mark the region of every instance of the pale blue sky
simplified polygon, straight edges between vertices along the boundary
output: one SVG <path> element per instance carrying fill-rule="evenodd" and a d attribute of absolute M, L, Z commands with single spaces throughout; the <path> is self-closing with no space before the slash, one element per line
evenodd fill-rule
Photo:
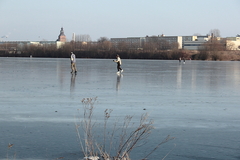
<path fill-rule="evenodd" d="M 94 42 L 101 37 L 113 38 L 128 37 L 140 37 L 164 34 L 167 36 L 185 36 L 192 35 L 197 33 L 203 35 L 208 34 L 211 29 L 219 29 L 222 37 L 228 37 L 235 36 L 240 33 L 240 0 L 0 0 L 0 35 L 1 40 L 28 40 L 33 41 L 44 40 L 55 41 L 59 35 L 61 27 L 63 27 L 68 40 L 71 40 L 73 32 L 77 35 L 88 34 Z M 9 38 L 1 38 L 6 35 Z"/>

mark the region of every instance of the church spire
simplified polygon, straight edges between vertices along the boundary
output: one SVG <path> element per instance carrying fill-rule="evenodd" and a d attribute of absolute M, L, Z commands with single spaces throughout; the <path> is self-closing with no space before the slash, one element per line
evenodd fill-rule
<path fill-rule="evenodd" d="M 60 33 L 58 37 L 57 41 L 64 42 L 66 42 L 66 37 L 64 33 L 63 27 L 61 27 Z"/>

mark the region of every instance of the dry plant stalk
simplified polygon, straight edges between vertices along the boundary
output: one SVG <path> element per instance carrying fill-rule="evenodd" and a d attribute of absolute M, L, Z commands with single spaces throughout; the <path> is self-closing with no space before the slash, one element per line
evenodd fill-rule
<path fill-rule="evenodd" d="M 93 105 L 95 102 L 97 98 L 97 97 L 93 98 L 84 98 L 82 101 L 84 114 L 83 115 L 83 120 L 80 120 L 80 124 L 77 124 L 77 122 L 75 122 L 76 129 L 78 138 L 79 138 L 81 148 L 85 157 L 93 157 L 97 156 L 97 152 L 96 151 L 94 151 L 98 149 L 95 149 L 94 134 L 92 133 L 94 124 L 96 124 L 92 122 L 93 110 L 94 106 Z M 79 131 L 79 129 L 80 125 L 82 129 L 84 133 L 83 139 Z"/>
<path fill-rule="evenodd" d="M 129 156 L 131 152 L 134 148 L 139 147 L 147 142 L 143 142 L 150 136 L 151 132 L 154 128 L 153 125 L 153 121 L 148 119 L 148 113 L 142 115 L 137 128 L 130 131 L 129 130 L 134 127 L 134 123 L 131 123 L 133 116 L 126 116 L 124 120 L 122 125 L 117 127 L 117 122 L 114 122 L 111 132 L 107 132 L 108 121 L 111 116 L 112 109 L 105 109 L 104 114 L 103 135 L 98 136 L 103 136 L 103 140 L 102 144 L 97 143 L 95 137 L 93 130 L 95 123 L 92 122 L 93 118 L 94 103 L 96 102 L 97 98 L 84 98 L 82 101 L 84 113 L 83 111 L 83 119 L 79 119 L 79 125 L 76 121 L 76 129 L 81 148 L 85 157 L 84 159 L 91 160 L 95 160 L 99 159 L 104 160 L 130 160 Z M 175 138 L 174 137 L 166 136 L 168 137 L 161 142 L 148 154 L 143 158 L 146 159 L 155 151 L 159 148 L 159 146 Z M 83 137 L 80 133 L 79 127 L 81 126 Z M 117 140 L 113 138 L 119 137 Z"/>
<path fill-rule="evenodd" d="M 9 151 L 13 146 L 14 144 L 9 143 L 7 148 L 7 152 L 6 156 L 7 160 L 9 160 Z M 15 160 L 16 158 L 16 154 L 15 152 L 13 157 L 14 157 Z"/>

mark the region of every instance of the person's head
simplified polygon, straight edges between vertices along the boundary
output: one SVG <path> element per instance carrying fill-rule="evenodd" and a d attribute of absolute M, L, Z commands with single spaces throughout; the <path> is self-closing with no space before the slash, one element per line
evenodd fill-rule
<path fill-rule="evenodd" d="M 119 57 L 118 53 L 116 56 L 117 57 Z"/>
<path fill-rule="evenodd" d="M 73 54 L 73 52 L 70 53 Z"/>

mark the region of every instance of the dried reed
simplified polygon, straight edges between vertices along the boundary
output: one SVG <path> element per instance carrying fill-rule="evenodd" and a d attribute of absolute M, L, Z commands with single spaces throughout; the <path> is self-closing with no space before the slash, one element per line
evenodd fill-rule
<path fill-rule="evenodd" d="M 131 151 L 135 148 L 143 145 L 147 142 L 144 141 L 150 136 L 151 132 L 154 128 L 153 125 L 153 121 L 148 119 L 148 113 L 142 115 L 139 122 L 137 128 L 132 130 L 135 124 L 131 123 L 133 116 L 126 116 L 124 120 L 122 125 L 118 126 L 117 122 L 114 122 L 110 133 L 107 129 L 108 127 L 108 122 L 111 116 L 112 110 L 107 108 L 104 113 L 103 135 L 97 136 L 95 137 L 96 133 L 94 131 L 94 126 L 97 124 L 93 120 L 94 103 L 97 101 L 97 97 L 94 98 L 85 98 L 82 100 L 83 108 L 83 119 L 79 118 L 78 122 L 75 123 L 78 138 L 80 142 L 81 149 L 84 155 L 84 159 L 91 160 L 130 160 L 130 155 Z M 174 139 L 174 137 L 167 136 L 164 140 L 159 143 L 150 153 L 146 155 L 143 159 L 147 159 L 150 155 L 158 149 L 160 145 L 164 144 L 170 140 Z M 103 136 L 103 140 L 102 144 L 97 142 L 96 139 L 100 139 L 100 136 Z M 170 152 L 163 158 L 164 159 Z M 78 129 L 81 127 L 82 130 Z"/>

